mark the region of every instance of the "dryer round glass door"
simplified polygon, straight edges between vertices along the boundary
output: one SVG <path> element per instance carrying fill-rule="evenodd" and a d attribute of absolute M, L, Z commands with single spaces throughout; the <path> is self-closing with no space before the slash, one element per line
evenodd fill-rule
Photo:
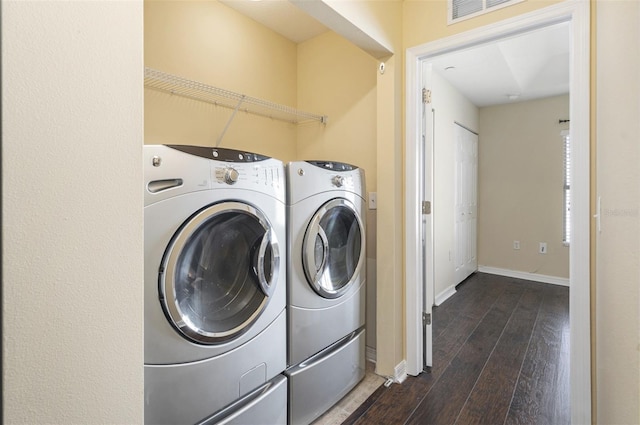
<path fill-rule="evenodd" d="M 313 289 L 320 295 L 326 298 L 337 298 L 346 292 L 364 260 L 364 231 L 362 222 L 350 200 L 338 198 L 325 203 L 315 214 L 311 220 L 304 238 L 302 258 L 304 271 L 308 281 Z"/>
<path fill-rule="evenodd" d="M 167 248 L 160 271 L 159 287 L 161 302 L 167 316 L 178 331 L 189 340 L 204 344 L 214 344 L 230 340 L 243 334 L 259 316 L 266 306 L 275 287 L 280 265 L 278 241 L 266 216 L 255 207 L 239 202 L 225 202 L 209 206 L 192 216 L 178 231 Z"/>

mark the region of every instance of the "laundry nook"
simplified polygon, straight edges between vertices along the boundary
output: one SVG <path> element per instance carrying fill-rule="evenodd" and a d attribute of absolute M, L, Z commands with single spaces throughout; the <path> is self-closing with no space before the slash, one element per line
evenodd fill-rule
<path fill-rule="evenodd" d="M 640 144 L 640 56 L 640 2 L 627 0 L 145 0 L 109 1 L 3 0 L 0 17 L 2 32 L 2 424 L 265 425 L 467 424 L 640 424 L 640 283 Z"/>

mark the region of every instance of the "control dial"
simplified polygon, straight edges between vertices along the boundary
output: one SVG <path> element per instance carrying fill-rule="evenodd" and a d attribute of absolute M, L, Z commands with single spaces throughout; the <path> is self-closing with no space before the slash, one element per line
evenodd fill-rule
<path fill-rule="evenodd" d="M 238 179 L 239 175 L 238 171 L 233 168 L 230 167 L 225 170 L 224 175 L 224 180 L 226 184 L 232 185 L 236 183 Z"/>
<path fill-rule="evenodd" d="M 341 175 L 337 175 L 332 178 L 332 183 L 337 187 L 342 187 L 344 184 L 344 177 L 340 176 Z"/>

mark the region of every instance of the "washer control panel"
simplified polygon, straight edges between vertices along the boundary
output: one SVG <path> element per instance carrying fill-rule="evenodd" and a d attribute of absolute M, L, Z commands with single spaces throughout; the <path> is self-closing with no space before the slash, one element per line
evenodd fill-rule
<path fill-rule="evenodd" d="M 196 156 L 208 159 L 227 162 L 238 163 L 250 163 L 266 161 L 272 158 L 251 152 L 242 151 L 226 148 L 206 147 L 202 146 L 184 145 L 167 145 L 168 147 Z"/>
<path fill-rule="evenodd" d="M 144 186 L 145 206 L 182 194 L 210 190 L 227 190 L 226 197 L 247 196 L 241 191 L 246 190 L 267 195 L 277 199 L 282 203 L 286 202 L 285 165 L 279 160 L 257 154 L 227 149 L 191 146 L 144 145 Z"/>
<path fill-rule="evenodd" d="M 167 145 L 171 148 L 192 155 L 211 160 L 211 182 L 212 188 L 221 187 L 229 187 L 267 191 L 277 197 L 285 189 L 284 174 L 284 168 L 281 161 L 259 154 L 231 149 L 210 147 L 183 145 Z"/>
<path fill-rule="evenodd" d="M 274 160 L 258 164 L 254 163 L 249 163 L 243 164 L 237 163 L 232 165 L 228 164 L 215 163 L 212 168 L 212 178 L 214 186 L 218 185 L 238 187 L 261 190 L 266 187 L 279 188 L 284 188 L 284 174 L 283 167 Z"/>

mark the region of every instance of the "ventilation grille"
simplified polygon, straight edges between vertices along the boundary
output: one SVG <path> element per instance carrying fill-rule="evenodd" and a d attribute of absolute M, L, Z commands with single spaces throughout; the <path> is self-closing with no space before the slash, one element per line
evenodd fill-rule
<path fill-rule="evenodd" d="M 486 0 L 486 7 L 487 9 L 495 7 L 510 2 L 510 0 Z"/>
<path fill-rule="evenodd" d="M 453 20 L 476 13 L 482 11 L 484 8 L 483 4 L 483 0 L 452 0 L 452 15 L 451 17 Z"/>
<path fill-rule="evenodd" d="M 451 23 L 466 17 L 476 16 L 498 8 L 521 2 L 522 0 L 449 0 L 449 22 Z"/>

